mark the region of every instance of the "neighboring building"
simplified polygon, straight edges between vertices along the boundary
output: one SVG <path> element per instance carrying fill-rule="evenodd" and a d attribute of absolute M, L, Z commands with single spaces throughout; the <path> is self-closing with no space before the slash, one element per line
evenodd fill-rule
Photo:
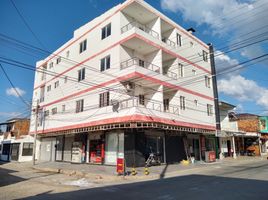
<path fill-rule="evenodd" d="M 33 102 L 37 102 L 40 107 L 38 117 L 37 159 L 44 161 L 59 161 L 97 163 L 115 165 L 117 158 L 125 158 L 127 166 L 143 166 L 150 152 L 160 152 L 162 163 L 174 163 L 191 156 L 197 160 L 204 159 L 206 151 L 217 151 L 217 140 L 215 136 L 216 124 L 215 120 L 214 89 L 212 78 L 212 69 L 210 56 L 214 56 L 210 46 L 201 41 L 192 34 L 192 29 L 187 31 L 168 18 L 145 2 L 140 0 L 129 0 L 106 12 L 78 29 L 74 33 L 73 38 L 47 58 L 38 62 L 36 66 L 38 70 L 35 75 Z M 35 112 L 32 112 L 30 132 L 35 134 Z M 37 108 L 35 103 L 33 109 Z"/>
<path fill-rule="evenodd" d="M 0 123 L 1 133 L 1 142 L 0 147 L 1 145 L 0 154 L 0 160 L 7 161 L 28 161 L 32 160 L 33 142 L 33 137 L 29 135 L 28 136 L 29 132 L 30 120 L 26 118 L 15 118 L 11 119 L 6 121 L 7 122 Z"/>
<path fill-rule="evenodd" d="M 221 154 L 221 158 L 228 157 L 232 157 L 236 158 L 239 153 L 236 149 L 237 149 L 235 145 L 235 138 L 239 138 L 241 135 L 238 128 L 238 124 L 236 120 L 236 116 L 234 110 L 235 110 L 235 106 L 225 102 L 221 101 L 220 100 L 219 105 L 221 124 L 221 130 L 217 132 L 217 137 L 219 137 L 220 149 Z"/>
<path fill-rule="evenodd" d="M 259 131 L 261 134 L 261 141 L 260 139 L 261 145 L 261 153 L 262 153 L 266 154 L 268 151 L 268 116 L 263 116 L 259 117 Z"/>
<path fill-rule="evenodd" d="M 254 152 L 254 155 L 260 155 L 260 141 L 259 124 L 259 116 L 254 114 L 243 113 L 241 114 L 236 114 L 238 126 L 239 131 L 245 132 L 244 133 L 240 139 L 236 141 L 236 145 L 242 155 L 247 154 L 245 155 L 250 155 Z"/>

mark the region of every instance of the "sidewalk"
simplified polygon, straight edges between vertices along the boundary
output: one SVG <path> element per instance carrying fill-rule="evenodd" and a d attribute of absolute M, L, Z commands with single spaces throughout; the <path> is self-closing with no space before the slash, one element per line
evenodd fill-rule
<path fill-rule="evenodd" d="M 154 166 L 149 168 L 150 175 L 144 175 L 144 167 L 136 168 L 137 172 L 137 176 L 125 176 L 124 178 L 129 179 L 146 179 L 161 178 L 179 175 L 186 173 L 192 173 L 196 170 L 205 169 L 207 169 L 213 165 L 213 166 L 238 164 L 248 162 L 262 160 L 267 158 L 265 157 L 250 157 L 244 156 L 246 157 L 239 157 L 236 159 L 230 158 L 226 158 L 223 160 L 218 160 L 217 162 L 211 163 L 199 162 L 192 164 L 187 165 L 177 164 Z M 76 164 L 60 162 L 43 162 L 41 163 L 37 163 L 33 168 L 37 170 L 49 172 L 61 173 L 66 174 L 72 176 L 91 178 L 104 181 L 111 181 L 118 180 L 123 178 L 122 176 L 117 176 L 116 170 L 116 166 L 93 165 L 89 164 Z M 131 168 L 127 168 L 126 171 L 131 171 Z"/>

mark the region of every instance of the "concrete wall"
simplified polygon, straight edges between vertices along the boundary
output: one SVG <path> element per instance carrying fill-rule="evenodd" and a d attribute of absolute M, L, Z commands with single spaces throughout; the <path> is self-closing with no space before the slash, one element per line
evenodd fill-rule
<path fill-rule="evenodd" d="M 209 74 L 193 64 L 186 63 L 184 58 L 188 58 L 193 55 L 199 55 L 204 50 L 208 51 L 205 45 L 201 45 L 200 41 L 175 24 L 170 20 L 166 19 L 174 29 L 172 31 L 173 36 L 177 31 L 182 35 L 183 41 L 183 47 L 169 48 L 167 52 L 177 58 L 178 63 L 185 63 L 185 73 L 185 77 L 178 80 L 172 80 L 168 77 L 162 75 L 162 62 L 163 50 L 167 53 L 166 44 L 159 39 L 155 38 L 141 30 L 134 29 L 121 34 L 121 27 L 127 24 L 131 18 L 126 16 L 120 12 L 115 12 L 120 6 L 112 9 L 90 22 L 80 28 L 74 32 L 74 37 L 55 52 L 61 51 L 56 57 L 52 56 L 52 59 L 47 58 L 43 61 L 37 62 L 37 67 L 46 64 L 49 71 L 62 74 L 61 76 L 56 78 L 50 75 L 46 75 L 46 79 L 42 81 L 40 72 L 36 73 L 33 96 L 33 102 L 36 102 L 40 96 L 40 84 L 44 84 L 45 88 L 45 100 L 40 105 L 44 111 L 49 110 L 50 114 L 44 121 L 43 125 L 38 127 L 38 131 L 47 130 L 55 130 L 63 127 L 70 126 L 74 127 L 78 124 L 83 124 L 100 120 L 111 118 L 121 117 L 136 114 L 143 114 L 134 109 L 126 109 L 119 112 L 113 112 L 111 106 L 99 108 L 99 94 L 110 90 L 110 99 L 124 100 L 127 97 L 131 97 L 126 93 L 119 93 L 118 90 L 124 90 L 122 84 L 115 78 L 128 75 L 132 72 L 138 72 L 156 79 L 157 83 L 150 84 L 148 87 L 155 88 L 159 91 L 146 94 L 154 100 L 162 102 L 164 89 L 163 84 L 167 84 L 177 87 L 176 94 L 171 101 L 179 107 L 179 96 L 182 95 L 186 97 L 186 110 L 180 112 L 180 115 L 175 118 L 183 122 L 188 122 L 205 125 L 215 126 L 215 116 L 207 116 L 207 104 L 214 105 L 213 96 L 213 87 L 209 88 L 205 88 L 205 81 L 204 76 Z M 138 55 L 138 53 L 133 52 L 122 47 L 120 42 L 129 40 L 128 37 L 133 35 L 145 38 L 145 42 L 159 49 L 155 52 L 147 55 L 139 55 L 139 56 L 160 67 L 160 74 L 151 71 L 137 66 L 120 71 L 120 63 L 132 55 Z M 161 19 L 166 18 L 160 14 L 152 21 L 148 25 L 161 35 Z M 111 68 L 103 72 L 100 72 L 100 60 L 108 54 L 111 58 Z M 111 22 L 111 35 L 103 40 L 101 40 L 101 29 Z M 75 113 L 76 100 L 84 99 L 84 112 L 79 113 Z M 78 70 L 84 67 L 86 68 L 85 81 L 77 82 Z M 85 40 L 87 38 L 87 50 L 79 54 L 79 43 Z M 210 62 L 199 61 L 198 64 L 202 68 L 210 71 Z M 30 132 L 34 132 L 35 117 L 36 116 L 32 115 Z M 144 2 L 140 3 L 149 10 L 148 12 L 157 12 Z M 169 119 L 174 117 L 168 113 L 161 113 L 161 117 Z M 51 116 L 51 110 L 57 107 L 58 113 Z M 68 59 L 75 60 L 76 62 L 64 59 L 68 50 L 69 54 Z M 56 60 L 58 56 L 62 57 L 61 62 L 56 65 Z M 54 89 L 54 83 L 59 80 L 59 87 Z M 191 69 L 196 69 L 196 74 L 194 77 Z M 47 86 L 51 85 L 51 91 L 47 92 Z M 53 68 L 49 68 L 50 62 L 53 62 Z M 65 76 L 72 77 L 65 82 Z M 193 105 L 196 99 L 198 102 L 198 106 Z M 199 81 L 192 81 L 193 78 L 199 78 Z M 195 43 L 189 48 L 189 42 Z M 62 111 L 62 105 L 65 105 L 65 111 Z M 149 81 L 140 83 L 146 85 Z"/>

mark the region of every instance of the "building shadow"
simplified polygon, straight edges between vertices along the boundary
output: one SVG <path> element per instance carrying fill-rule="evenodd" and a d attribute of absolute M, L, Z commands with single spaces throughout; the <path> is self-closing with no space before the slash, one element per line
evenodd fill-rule
<path fill-rule="evenodd" d="M 189 175 L 170 178 L 147 181 L 136 183 L 132 183 L 119 185 L 100 187 L 79 190 L 75 191 L 59 193 L 48 193 L 48 192 L 25 198 L 30 200 L 43 199 L 49 200 L 60 199 L 84 199 L 105 200 L 126 199 L 130 200 L 143 199 L 143 200 L 160 199 L 170 200 L 177 199 L 183 199 L 192 200 L 190 199 L 206 200 L 210 199 L 217 200 L 243 200 L 248 199 L 252 200 L 263 199 L 267 199 L 267 195 L 268 181 L 225 177 L 201 175 Z"/>
<path fill-rule="evenodd" d="M 3 169 L 5 168 L 0 167 L 0 187 L 1 187 L 13 184 L 26 180 L 26 179 L 16 176 L 15 176 L 11 174 L 17 172 L 17 171 L 7 169 Z M 2 164 L 3 166 L 3 163 Z"/>

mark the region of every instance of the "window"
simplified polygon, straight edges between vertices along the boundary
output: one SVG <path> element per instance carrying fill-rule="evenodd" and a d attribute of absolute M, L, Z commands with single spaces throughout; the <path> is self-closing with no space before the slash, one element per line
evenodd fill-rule
<path fill-rule="evenodd" d="M 145 105 L 145 99 L 144 95 L 139 95 L 139 104 L 141 105 Z"/>
<path fill-rule="evenodd" d="M 100 71 L 104 71 L 110 68 L 110 56 L 111 55 L 107 56 L 106 57 L 101 59 L 101 64 L 100 62 L 101 67 L 100 65 Z"/>
<path fill-rule="evenodd" d="M 194 105 L 197 106 L 198 106 L 198 100 L 194 100 Z"/>
<path fill-rule="evenodd" d="M 81 100 L 76 101 L 76 113 L 83 112 L 84 106 L 84 100 L 83 99 Z"/>
<path fill-rule="evenodd" d="M 184 96 L 180 96 L 180 108 L 181 110 L 185 110 L 186 106 L 185 108 L 185 97 Z"/>
<path fill-rule="evenodd" d="M 50 70 L 52 67 L 53 69 L 53 63 L 52 61 L 49 65 Z"/>
<path fill-rule="evenodd" d="M 70 53 L 69 49 L 66 53 L 66 58 L 69 58 Z"/>
<path fill-rule="evenodd" d="M 102 107 L 109 106 L 109 92 L 107 92 L 99 94 L 99 107 Z"/>
<path fill-rule="evenodd" d="M 87 48 L 87 40 L 84 40 L 84 41 L 80 43 L 79 53 L 80 53 L 84 52 Z"/>
<path fill-rule="evenodd" d="M 164 99 L 163 104 L 164 102 L 164 111 L 168 111 L 169 109 L 169 99 Z"/>
<path fill-rule="evenodd" d="M 205 76 L 205 85 L 207 88 L 211 88 L 211 78 L 207 76 Z"/>
<path fill-rule="evenodd" d="M 41 80 L 45 80 L 46 76 L 46 74 L 47 66 L 43 66 L 42 69 L 41 76 Z"/>
<path fill-rule="evenodd" d="M 85 68 L 81 68 L 83 69 L 78 70 L 78 81 L 80 81 L 85 79 Z"/>
<path fill-rule="evenodd" d="M 176 37 L 177 41 L 177 44 L 178 46 L 182 46 L 182 43 L 181 36 L 178 32 Z"/>
<path fill-rule="evenodd" d="M 145 61 L 144 61 L 140 59 L 139 60 L 139 66 L 144 67 L 145 67 Z"/>
<path fill-rule="evenodd" d="M 193 75 L 196 75 L 196 71 L 197 70 L 193 69 L 192 70 Z"/>
<path fill-rule="evenodd" d="M 64 83 L 67 83 L 68 77 L 66 75 L 64 78 Z"/>
<path fill-rule="evenodd" d="M 51 85 L 50 85 L 48 86 L 47 87 L 47 92 L 51 91 Z"/>
<path fill-rule="evenodd" d="M 59 81 L 56 81 L 54 84 L 54 88 L 57 88 L 59 85 Z"/>
<path fill-rule="evenodd" d="M 62 112 L 65 112 L 66 108 L 66 106 L 64 105 L 62 105 Z"/>
<path fill-rule="evenodd" d="M 213 106 L 209 104 L 207 104 L 207 114 L 208 116 L 212 116 L 213 114 Z"/>
<path fill-rule="evenodd" d="M 47 117 L 49 116 L 49 110 L 47 110 L 44 112 L 44 116 Z"/>
<path fill-rule="evenodd" d="M 179 77 L 184 77 L 184 66 L 181 64 L 179 64 L 178 68 L 179 66 Z"/>
<path fill-rule="evenodd" d="M 33 152 L 33 143 L 23 143 L 22 157 L 23 156 L 32 156 Z"/>
<path fill-rule="evenodd" d="M 56 64 L 59 64 L 61 61 L 61 57 L 59 57 L 58 59 L 57 57 Z"/>
<path fill-rule="evenodd" d="M 43 102 L 44 101 L 45 91 L 45 86 L 41 86 L 43 87 L 40 87 L 40 102 Z"/>
<path fill-rule="evenodd" d="M 102 28 L 102 32 L 101 35 L 102 33 L 101 38 L 102 40 L 111 35 L 111 23 Z"/>
<path fill-rule="evenodd" d="M 203 50 L 203 60 L 206 62 L 208 62 L 208 53 L 207 52 Z"/>
<path fill-rule="evenodd" d="M 52 115 L 58 114 L 57 113 L 57 108 L 53 108 L 52 111 Z"/>

